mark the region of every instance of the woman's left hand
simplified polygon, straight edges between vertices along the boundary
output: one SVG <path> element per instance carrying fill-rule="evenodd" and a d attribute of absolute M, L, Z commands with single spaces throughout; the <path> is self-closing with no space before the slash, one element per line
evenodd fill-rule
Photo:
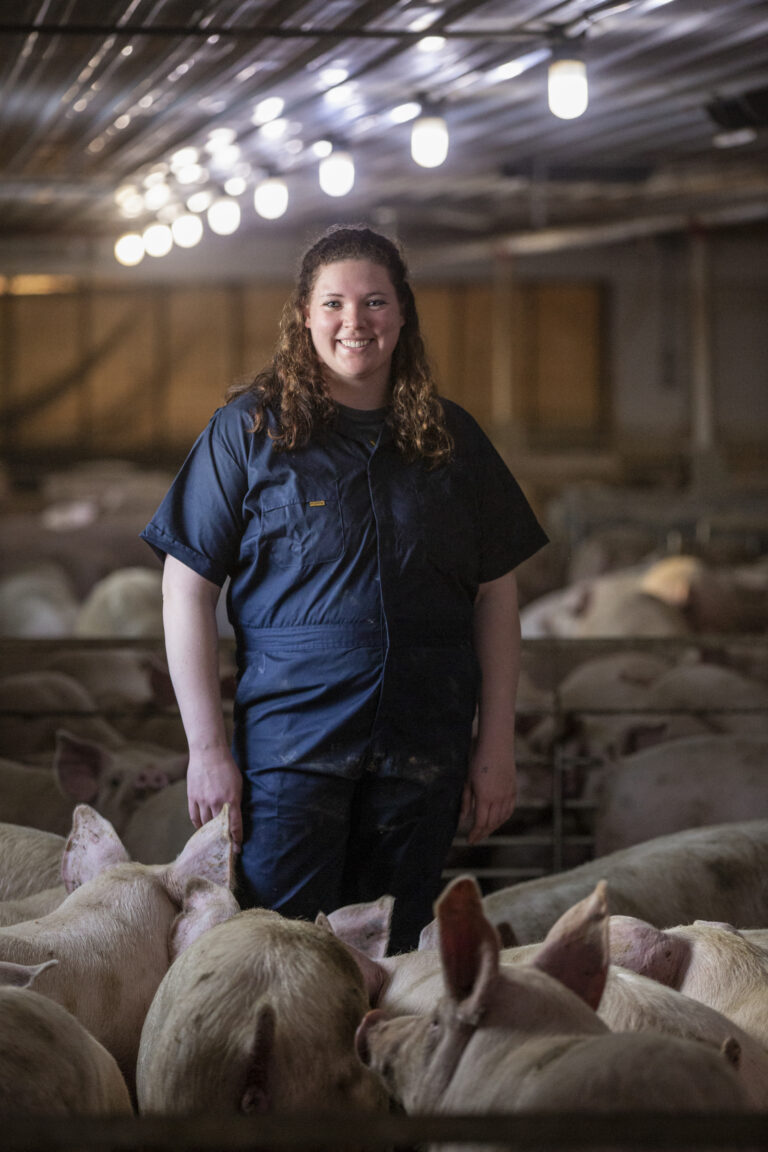
<path fill-rule="evenodd" d="M 460 826 L 469 827 L 467 835 L 468 843 L 473 844 L 485 838 L 509 819 L 514 810 L 517 796 L 517 780 L 514 747 L 493 751 L 478 744 L 472 755 L 468 777 L 463 793 Z"/>

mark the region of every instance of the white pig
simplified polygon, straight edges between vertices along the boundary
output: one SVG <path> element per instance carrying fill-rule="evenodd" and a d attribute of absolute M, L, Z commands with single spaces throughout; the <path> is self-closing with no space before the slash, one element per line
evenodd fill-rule
<path fill-rule="evenodd" d="M 724 821 L 739 821 L 768 816 L 768 789 L 766 785 L 766 765 L 768 761 L 768 737 L 723 735 L 694 736 L 657 745 L 619 759 L 604 772 L 601 779 L 599 804 L 595 820 L 595 854 L 599 857 L 660 835 Z"/>
<path fill-rule="evenodd" d="M 63 727 L 81 737 L 98 741 L 110 748 L 117 748 L 126 743 L 125 738 L 99 715 L 95 699 L 79 681 L 61 672 L 40 670 L 15 673 L 0 678 L 0 755 L 20 761 L 32 755 L 54 747 L 56 730 Z"/>
<path fill-rule="evenodd" d="M 34 894 L 16 899 L 0 901 L 0 927 L 15 924 L 45 916 L 59 906 L 67 896 L 67 892 L 63 884 Z"/>
<path fill-rule="evenodd" d="M 210 925 L 209 906 L 214 905 L 223 919 L 238 910 L 230 890 L 233 876 L 233 849 L 229 834 L 227 809 L 193 835 L 176 861 L 169 865 L 148 866 L 132 862 L 111 825 L 86 805 L 78 806 L 62 862 L 62 877 L 70 895 L 57 909 L 40 919 L 0 928 L 0 959 L 35 965 L 55 956 L 60 962 L 55 969 L 42 973 L 37 982 L 38 991 L 68 1008 L 113 1055 L 131 1085 L 142 1025 L 154 993 L 181 946 Z"/>
<path fill-rule="evenodd" d="M 387 1109 L 389 1099 L 380 1081 L 358 1060 L 354 1045 L 355 1030 L 368 1007 L 361 978 L 343 944 L 322 928 L 263 909 L 250 909 L 211 930 L 173 963 L 155 995 L 143 1028 L 137 1070 L 138 1103 L 141 1113 L 231 1112 L 260 1113 L 297 1110 Z"/>
<path fill-rule="evenodd" d="M 29 987 L 41 973 L 56 964 L 55 959 L 36 966 L 24 966 L 0 962 L 0 1116 L 36 1115 L 134 1115 L 126 1082 L 114 1058 L 71 1013 L 48 997 L 39 994 Z"/>
<path fill-rule="evenodd" d="M 611 1033 L 594 1011 L 602 994 L 608 967 L 605 885 L 568 912 L 548 935 L 532 962 L 500 971 L 498 935 L 483 914 L 477 883 L 466 876 L 449 885 L 437 904 L 446 995 L 433 1017 L 403 1016 L 387 1021 L 380 1013 L 370 1013 L 358 1031 L 358 1050 L 381 1075 L 408 1112 L 470 1113 L 536 1111 L 747 1111 L 748 1102 L 732 1063 L 738 1056 L 738 1044 L 730 1041 L 725 1052 L 697 1042 L 653 1033 Z"/>
<path fill-rule="evenodd" d="M 611 916 L 610 921 L 610 951 L 616 963 L 656 980 L 710 1006 L 734 1022 L 768 1049 L 768 953 L 727 923 L 701 921 L 662 930 L 633 917 Z"/>
<path fill-rule="evenodd" d="M 66 842 L 66 837 L 36 829 L 21 826 L 3 821 L 0 825 L 0 900 L 22 898 L 61 883 L 61 861 Z"/>
<path fill-rule="evenodd" d="M 731 1037 L 737 1041 L 740 1051 L 736 1069 L 750 1105 L 761 1111 L 768 1111 L 768 1050 L 751 1035 L 719 1011 L 672 988 L 612 963 L 597 1012 L 612 1031 L 656 1031 L 722 1047 Z"/>
<path fill-rule="evenodd" d="M 522 882 L 483 897 L 484 912 L 495 925 L 508 925 L 519 944 L 539 941 L 565 910 L 588 894 L 602 877 L 610 887 L 612 912 L 638 917 L 660 927 L 691 922 L 698 917 L 731 922 L 740 928 L 768 924 L 768 886 L 764 883 L 768 868 L 768 820 L 756 820 L 689 829 L 652 839 L 557 874 Z M 433 920 L 422 932 L 420 947 L 437 947 L 437 924 Z"/>

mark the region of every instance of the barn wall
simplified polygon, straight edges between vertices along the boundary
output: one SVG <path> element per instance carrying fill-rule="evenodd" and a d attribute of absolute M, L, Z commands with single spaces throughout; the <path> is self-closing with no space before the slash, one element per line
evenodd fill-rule
<path fill-rule="evenodd" d="M 443 254 L 439 266 L 416 252 L 410 257 L 427 342 L 443 391 L 469 408 L 505 450 L 519 456 L 585 449 L 593 466 L 598 453 L 622 460 L 685 459 L 691 440 L 691 285 L 689 237 L 681 234 L 493 262 Z M 231 380 L 268 360 L 280 309 L 296 262 L 294 244 L 266 240 L 257 253 L 228 243 L 189 264 L 194 254 L 179 252 L 143 268 L 118 271 L 106 250 L 13 252 L 0 248 L 0 266 L 9 277 L 25 271 L 74 274 L 79 298 L 0 296 L 0 395 L 5 453 L 34 453 L 71 443 L 86 453 L 178 454 L 204 422 Z M 762 470 L 768 420 L 768 232 L 757 228 L 724 230 L 707 235 L 715 437 L 732 467 Z M 43 388 L 51 392 L 43 409 L 36 402 Z"/>

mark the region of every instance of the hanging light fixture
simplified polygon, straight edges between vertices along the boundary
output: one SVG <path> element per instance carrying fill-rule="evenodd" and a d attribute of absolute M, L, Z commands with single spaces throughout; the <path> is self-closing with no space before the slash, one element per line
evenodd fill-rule
<path fill-rule="evenodd" d="M 318 170 L 320 187 L 329 196 L 339 197 L 347 195 L 351 190 L 354 184 L 355 175 L 354 162 L 350 153 L 344 150 L 338 151 L 334 150 L 326 157 L 321 160 Z"/>
<path fill-rule="evenodd" d="M 265 219 L 272 220 L 277 219 L 283 215 L 287 209 L 289 196 L 287 184 L 281 179 L 277 177 L 268 177 L 257 184 L 254 193 L 254 206 L 257 213 Z"/>
<path fill-rule="evenodd" d="M 423 113 L 414 121 L 411 133 L 411 154 L 414 161 L 422 167 L 431 168 L 440 166 L 446 160 L 449 144 L 449 135 L 445 119 L 433 109 L 428 109 L 423 106 Z"/>
<path fill-rule="evenodd" d="M 233 233 L 239 228 L 241 216 L 240 207 L 236 200 L 226 197 L 221 197 L 214 200 L 207 211 L 207 217 L 209 228 L 218 235 L 225 236 Z"/>
<path fill-rule="evenodd" d="M 142 234 L 143 243 L 146 254 L 157 258 L 167 255 L 173 246 L 173 235 L 169 226 L 162 223 L 155 223 L 148 226 Z"/>
<path fill-rule="evenodd" d="M 574 119 L 580 116 L 586 111 L 588 104 L 588 84 L 586 64 L 579 54 L 569 45 L 556 47 L 548 71 L 548 99 L 550 111 L 560 119 Z"/>
<path fill-rule="evenodd" d="M 143 258 L 145 253 L 144 241 L 140 233 L 125 233 L 117 240 L 114 246 L 115 257 L 121 265 L 128 267 L 136 266 Z"/>

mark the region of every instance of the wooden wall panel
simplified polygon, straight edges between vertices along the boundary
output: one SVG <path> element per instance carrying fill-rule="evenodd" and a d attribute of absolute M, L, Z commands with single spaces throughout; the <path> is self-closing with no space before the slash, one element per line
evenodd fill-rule
<path fill-rule="evenodd" d="M 154 351 L 155 347 L 155 310 L 153 297 L 123 291 L 95 294 L 90 305 L 92 347 L 101 350 L 88 378 L 90 401 L 90 425 L 80 430 L 80 441 L 83 447 L 90 445 L 101 454 L 111 456 L 141 451 L 159 439 L 159 409 L 157 404 Z"/>
<path fill-rule="evenodd" d="M 243 325 L 244 335 L 241 364 L 237 371 L 239 375 L 253 376 L 271 361 L 277 337 L 279 321 L 284 303 L 292 289 L 290 284 L 260 287 L 244 286 L 242 291 Z"/>
<path fill-rule="evenodd" d="M 167 308 L 167 333 L 170 375 L 168 390 L 164 402 L 170 442 L 176 444 L 183 442 L 191 443 L 207 422 L 214 410 L 221 404 L 232 375 L 231 348 L 234 334 L 228 293 L 224 288 L 196 288 L 187 290 L 176 289 L 169 293 Z"/>
<path fill-rule="evenodd" d="M 14 338 L 15 356 L 14 377 L 9 386 L 9 398 L 13 406 L 24 403 L 24 416 L 13 423 L 12 442 L 16 450 L 27 450 L 48 445 L 57 446 L 71 442 L 73 429 L 79 424 L 84 402 L 82 383 L 76 371 L 82 355 L 82 301 L 78 295 L 17 297 L 13 302 L 12 320 L 15 329 Z"/>
<path fill-rule="evenodd" d="M 271 360 L 280 314 L 291 285 L 160 286 L 136 291 L 77 292 L 70 295 L 3 299 L 3 331 L 11 351 L 5 356 L 2 400 L 5 410 L 22 416 L 11 420 L 4 440 L 12 452 L 55 447 L 77 455 L 122 455 L 178 464 L 234 380 L 250 376 Z M 595 284 L 522 284 L 511 280 L 492 285 L 452 284 L 419 286 L 416 296 L 426 345 L 441 393 L 466 407 L 500 444 L 540 447 L 596 444 L 607 428 L 607 403 L 603 383 L 602 296 Z"/>

